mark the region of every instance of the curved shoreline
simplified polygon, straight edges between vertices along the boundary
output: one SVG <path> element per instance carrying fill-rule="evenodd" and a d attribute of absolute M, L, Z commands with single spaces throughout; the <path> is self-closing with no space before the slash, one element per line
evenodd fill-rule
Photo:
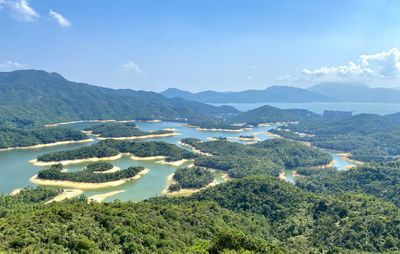
<path fill-rule="evenodd" d="M 77 182 L 60 180 L 52 180 L 42 179 L 38 178 L 38 175 L 34 175 L 34 176 L 30 178 L 30 182 L 39 185 L 56 186 L 75 189 L 82 190 L 89 190 L 105 188 L 114 187 L 121 185 L 129 181 L 133 180 L 137 180 L 150 171 L 149 169 L 145 168 L 136 175 L 132 177 L 108 182 L 100 183 Z"/>
<path fill-rule="evenodd" d="M 160 160 L 164 160 L 167 158 L 164 156 L 155 156 L 141 157 L 133 155 L 130 157 L 132 160 L 145 161 L 153 161 Z"/>
<path fill-rule="evenodd" d="M 75 140 L 67 141 L 60 141 L 52 143 L 44 144 L 33 145 L 31 146 L 19 147 L 1 148 L 0 151 L 20 150 L 33 149 L 38 149 L 42 148 L 55 146 L 62 145 L 70 144 L 83 143 L 93 142 L 94 140 L 90 138 L 86 139 L 73 141 Z"/>
<path fill-rule="evenodd" d="M 213 155 L 209 153 L 203 152 L 200 150 L 189 144 L 184 143 L 180 141 L 177 143 L 182 146 L 184 146 L 191 149 L 192 151 L 193 152 L 201 155 L 208 156 L 213 156 Z"/>
<path fill-rule="evenodd" d="M 116 166 L 112 166 L 114 167 L 110 169 L 105 171 L 94 171 L 94 173 L 99 174 L 107 174 L 116 172 L 122 170 L 118 167 Z"/>
<path fill-rule="evenodd" d="M 164 160 L 160 161 L 156 161 L 156 163 L 160 164 L 169 165 L 177 167 L 181 166 L 185 163 L 189 161 L 188 159 L 181 159 L 183 160 L 173 161 L 168 161 Z"/>
<path fill-rule="evenodd" d="M 46 127 L 55 127 L 65 125 L 80 123 L 98 123 L 115 122 L 125 123 L 128 122 L 134 122 L 134 120 L 123 120 L 119 121 L 117 120 L 109 119 L 107 120 L 81 120 L 75 121 L 63 122 L 51 124 L 43 125 Z"/>
<path fill-rule="evenodd" d="M 101 194 L 95 195 L 88 197 L 88 202 L 103 202 L 106 198 L 122 193 L 126 191 L 127 190 L 116 190 L 118 191 L 113 191 Z"/>
<path fill-rule="evenodd" d="M 139 136 L 121 137 L 102 137 L 98 135 L 94 134 L 90 134 L 92 135 L 96 135 L 99 140 L 104 140 L 108 139 L 117 140 L 131 140 L 144 139 L 159 138 L 175 136 L 180 135 L 182 134 L 174 132 L 173 133 L 159 134 L 152 134 Z"/>
<path fill-rule="evenodd" d="M 47 204 L 53 202 L 58 202 L 62 201 L 66 199 L 71 199 L 80 195 L 84 193 L 83 192 L 82 190 L 74 189 L 64 189 L 63 192 L 60 193 L 56 196 L 50 200 L 45 203 Z"/>
<path fill-rule="evenodd" d="M 227 129 L 213 128 L 201 128 L 203 127 L 187 124 L 183 124 L 183 126 L 191 128 L 194 128 L 199 131 L 208 131 L 225 132 L 241 132 L 246 131 L 251 129 L 249 128 L 231 129 Z"/>
<path fill-rule="evenodd" d="M 167 180 L 167 184 L 166 188 L 162 191 L 162 194 L 168 196 L 188 196 L 192 195 L 192 194 L 200 191 L 217 185 L 219 183 L 214 179 L 212 182 L 205 186 L 200 188 L 192 188 L 194 189 L 185 188 L 181 189 L 178 191 L 171 192 L 168 190 L 170 185 L 174 184 L 175 182 L 173 179 L 173 175 L 175 174 L 172 174 L 168 176 Z"/>
<path fill-rule="evenodd" d="M 68 160 L 60 161 L 55 161 L 45 162 L 39 161 L 36 159 L 30 160 L 29 162 L 36 166 L 50 166 L 56 164 L 60 164 L 60 163 L 64 165 L 74 164 L 78 164 L 88 162 L 106 161 L 113 160 L 117 160 L 121 158 L 123 154 L 121 153 L 119 154 L 114 156 L 98 158 L 98 157 L 87 158 L 83 159 Z"/>

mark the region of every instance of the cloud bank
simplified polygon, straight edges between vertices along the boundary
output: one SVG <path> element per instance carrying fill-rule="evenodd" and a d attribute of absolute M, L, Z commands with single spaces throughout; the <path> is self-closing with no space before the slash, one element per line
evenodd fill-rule
<path fill-rule="evenodd" d="M 400 77 L 400 51 L 397 47 L 392 49 L 378 53 L 369 55 L 361 55 L 356 63 L 349 61 L 347 65 L 328 67 L 323 67 L 313 70 L 305 69 L 301 72 L 306 76 L 329 80 L 342 79 L 370 80 L 375 79 L 396 79 Z"/>
<path fill-rule="evenodd" d="M 6 8 L 10 10 L 10 13 L 13 18 L 20 21 L 29 22 L 35 21 L 41 16 L 28 4 L 30 3 L 26 0 L 0 0 L 0 7 Z"/>

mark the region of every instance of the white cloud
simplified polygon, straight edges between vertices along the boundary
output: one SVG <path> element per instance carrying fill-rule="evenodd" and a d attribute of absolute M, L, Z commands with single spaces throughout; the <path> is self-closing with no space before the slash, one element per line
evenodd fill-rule
<path fill-rule="evenodd" d="M 392 49 L 378 53 L 369 55 L 361 55 L 356 63 L 349 61 L 346 65 L 331 67 L 324 67 L 312 70 L 305 69 L 301 72 L 306 76 L 329 80 L 336 79 L 355 79 L 360 80 L 383 79 L 395 79 L 400 77 L 400 51 L 397 47 Z"/>
<path fill-rule="evenodd" d="M 27 65 L 16 62 L 9 61 L 5 61 L 5 62 L 0 63 L 0 71 L 12 71 L 27 68 Z"/>
<path fill-rule="evenodd" d="M 39 18 L 39 14 L 30 6 L 28 1 L 26 0 L 0 0 L 0 7 L 9 9 L 10 12 L 12 17 L 20 21 L 29 22 L 35 21 Z"/>
<path fill-rule="evenodd" d="M 122 70 L 127 71 L 133 71 L 137 73 L 144 73 L 141 69 L 137 64 L 133 63 L 133 61 L 129 60 L 129 61 L 121 65 Z"/>
<path fill-rule="evenodd" d="M 244 79 L 248 81 L 251 81 L 255 78 L 252 76 L 246 76 Z"/>
<path fill-rule="evenodd" d="M 70 21 L 65 18 L 64 16 L 59 13 L 52 10 L 50 10 L 49 13 L 50 17 L 56 21 L 60 26 L 65 27 L 69 27 L 71 25 Z"/>

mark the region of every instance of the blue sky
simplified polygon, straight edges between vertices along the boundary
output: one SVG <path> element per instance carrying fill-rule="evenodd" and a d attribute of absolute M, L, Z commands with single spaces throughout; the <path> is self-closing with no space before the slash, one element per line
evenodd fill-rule
<path fill-rule="evenodd" d="M 222 91 L 255 88 L 264 88 L 271 85 L 290 85 L 305 87 L 324 81 L 363 82 L 373 86 L 400 87 L 400 1 L 368 0 L 330 1 L 204 0 L 106 0 L 87 1 L 75 0 L 0 0 L 0 71 L 29 68 L 58 72 L 69 79 L 108 87 L 140 89 L 160 91 L 169 87 L 174 87 L 194 91 L 210 89 Z"/>

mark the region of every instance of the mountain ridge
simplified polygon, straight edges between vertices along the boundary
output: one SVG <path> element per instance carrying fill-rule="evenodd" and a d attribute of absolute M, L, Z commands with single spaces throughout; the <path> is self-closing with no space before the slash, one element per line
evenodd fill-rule
<path fill-rule="evenodd" d="M 69 81 L 59 74 L 38 70 L 21 70 L 10 72 L 0 72 L 0 115 L 16 116 L 35 120 L 44 123 L 80 120 L 111 119 L 121 120 L 134 119 L 158 119 L 169 120 L 205 118 L 217 115 L 232 114 L 239 113 L 235 108 L 227 106 L 217 107 L 197 102 L 177 98 L 171 99 L 166 98 L 154 92 L 138 91 L 127 89 L 115 89 L 100 87 L 83 83 Z"/>

